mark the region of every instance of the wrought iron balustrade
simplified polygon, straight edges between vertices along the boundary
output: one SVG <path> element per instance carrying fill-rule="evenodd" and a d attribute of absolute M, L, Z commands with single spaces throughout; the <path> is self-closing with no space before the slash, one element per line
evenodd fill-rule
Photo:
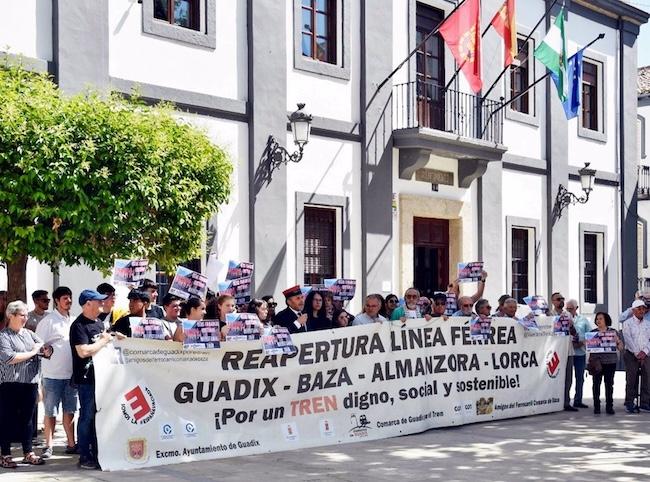
<path fill-rule="evenodd" d="M 501 106 L 500 102 L 488 99 L 481 101 L 480 96 L 443 87 L 433 83 L 414 81 L 393 86 L 392 102 L 393 130 L 407 129 L 422 127 L 452 133 L 462 137 L 473 139 L 481 139 L 496 143 L 502 143 L 503 137 L 503 109 L 491 116 L 492 112 Z"/>

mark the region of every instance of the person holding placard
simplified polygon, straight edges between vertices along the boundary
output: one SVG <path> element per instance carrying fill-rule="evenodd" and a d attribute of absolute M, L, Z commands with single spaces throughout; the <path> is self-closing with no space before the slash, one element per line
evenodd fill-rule
<path fill-rule="evenodd" d="M 600 388 L 604 379 L 605 391 L 605 406 L 607 415 L 614 415 L 613 402 L 613 391 L 614 379 L 618 358 L 617 352 L 589 352 L 589 370 L 593 378 L 592 391 L 594 406 L 594 414 L 601 414 Z M 622 350 L 624 348 L 621 340 L 618 338 L 616 330 L 611 328 L 612 322 L 610 315 L 604 312 L 598 312 L 595 317 L 595 321 L 597 328 L 591 331 L 591 333 L 606 334 L 616 337 L 618 350 Z"/>
<path fill-rule="evenodd" d="M 424 318 L 428 320 L 431 320 L 431 315 L 427 314 L 423 316 L 418 307 L 417 303 L 420 297 L 419 291 L 416 288 L 412 287 L 406 290 L 404 295 L 405 305 L 401 306 L 394 310 L 391 316 L 391 321 L 401 320 L 404 323 L 408 319 Z"/>
<path fill-rule="evenodd" d="M 229 330 L 229 326 L 226 321 L 227 314 L 237 312 L 235 298 L 230 295 L 222 295 L 217 298 L 217 314 L 221 329 L 222 340 L 224 340 L 227 335 Z"/>
<path fill-rule="evenodd" d="M 183 336 L 182 321 L 180 317 L 181 309 L 181 298 L 169 293 L 163 297 L 163 307 L 164 315 L 162 319 L 162 326 L 166 336 L 166 339 L 176 341 L 182 341 Z"/>
<path fill-rule="evenodd" d="M 122 334 L 128 337 L 132 337 L 132 332 L 130 320 L 133 317 L 144 319 L 146 316 L 146 310 L 148 309 L 150 301 L 149 295 L 145 292 L 138 289 L 135 289 L 128 293 L 129 307 L 129 313 L 118 320 L 111 326 L 110 331 L 117 332 Z"/>

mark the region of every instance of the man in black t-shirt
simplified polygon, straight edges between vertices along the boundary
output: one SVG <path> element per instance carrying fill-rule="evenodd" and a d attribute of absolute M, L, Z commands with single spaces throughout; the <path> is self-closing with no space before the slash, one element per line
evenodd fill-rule
<path fill-rule="evenodd" d="M 80 407 L 78 426 L 79 467 L 85 469 L 99 469 L 97 458 L 97 442 L 95 428 L 95 382 L 93 362 L 92 357 L 111 341 L 111 335 L 105 331 L 104 323 L 98 320 L 98 316 L 101 312 L 102 301 L 107 297 L 93 290 L 83 290 L 79 297 L 79 303 L 82 308 L 82 314 L 77 317 L 70 327 L 70 341 L 73 363 L 73 381 L 78 387 Z"/>

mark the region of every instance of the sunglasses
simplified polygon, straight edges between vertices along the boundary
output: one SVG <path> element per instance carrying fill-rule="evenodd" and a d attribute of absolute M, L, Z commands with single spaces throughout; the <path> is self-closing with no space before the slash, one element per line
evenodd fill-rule
<path fill-rule="evenodd" d="M 446 306 L 446 302 L 437 302 L 436 301 L 435 306 Z"/>
<path fill-rule="evenodd" d="M 394 299 L 389 299 L 391 300 L 387 300 L 387 303 L 393 303 L 393 304 L 398 302 L 398 301 Z"/>
<path fill-rule="evenodd" d="M 277 303 L 273 302 L 271 303 L 267 303 L 267 306 L 273 308 L 277 306 Z"/>

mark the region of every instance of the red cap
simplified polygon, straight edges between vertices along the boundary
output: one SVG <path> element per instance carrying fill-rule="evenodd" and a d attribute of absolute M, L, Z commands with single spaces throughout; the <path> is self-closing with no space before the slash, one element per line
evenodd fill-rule
<path fill-rule="evenodd" d="M 299 285 L 295 286 L 291 287 L 283 291 L 283 296 L 284 294 L 285 298 L 289 298 L 295 296 L 303 294 Z"/>

